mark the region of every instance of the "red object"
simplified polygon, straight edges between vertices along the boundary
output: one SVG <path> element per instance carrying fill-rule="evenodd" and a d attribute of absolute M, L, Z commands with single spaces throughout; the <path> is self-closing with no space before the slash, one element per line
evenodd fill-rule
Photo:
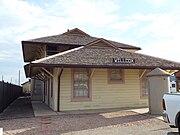
<path fill-rule="evenodd" d="M 166 110 L 165 103 L 164 99 L 163 98 L 162 103 L 163 110 Z"/>

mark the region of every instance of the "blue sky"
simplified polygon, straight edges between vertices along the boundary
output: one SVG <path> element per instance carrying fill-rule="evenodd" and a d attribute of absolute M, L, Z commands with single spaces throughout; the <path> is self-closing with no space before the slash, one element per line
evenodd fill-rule
<path fill-rule="evenodd" d="M 68 29 L 76 28 L 77 27 L 91 35 L 121 42 L 137 46 L 142 48 L 141 53 L 163 58 L 175 61 L 180 62 L 179 52 L 180 48 L 180 37 L 179 39 L 180 31 L 180 0 L 0 0 L 0 73 L 0 78 L 3 75 L 5 81 L 16 83 L 18 82 L 18 70 L 21 70 L 21 84 L 26 80 L 23 68 L 24 63 L 22 54 L 21 41 L 50 35 L 60 34 L 64 32 Z"/>

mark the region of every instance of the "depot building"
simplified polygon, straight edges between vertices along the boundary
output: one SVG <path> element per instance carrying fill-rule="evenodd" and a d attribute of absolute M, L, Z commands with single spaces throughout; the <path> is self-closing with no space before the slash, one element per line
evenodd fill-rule
<path fill-rule="evenodd" d="M 96 109 L 118 108 L 127 107 L 141 107 L 148 106 L 148 90 L 146 74 L 158 67 L 167 71 L 172 72 L 180 69 L 180 63 L 146 55 L 140 54 L 137 52 L 142 48 L 102 38 L 93 37 L 79 29 L 75 28 L 64 33 L 57 35 L 23 41 L 22 42 L 24 61 L 27 62 L 25 66 L 25 72 L 27 77 L 31 78 L 31 96 L 32 100 L 37 100 L 42 101 L 55 111 L 83 110 Z"/>

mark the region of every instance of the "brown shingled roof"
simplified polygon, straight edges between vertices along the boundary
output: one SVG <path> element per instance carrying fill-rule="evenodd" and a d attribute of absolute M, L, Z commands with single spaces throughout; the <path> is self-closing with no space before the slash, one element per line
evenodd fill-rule
<path fill-rule="evenodd" d="M 106 67 L 106 68 L 110 67 L 129 68 L 150 68 L 152 69 L 158 67 L 165 69 L 180 69 L 180 63 L 175 62 L 159 58 L 141 54 L 135 53 L 130 52 L 115 48 L 109 47 L 103 47 L 105 48 L 97 47 L 92 47 L 88 46 L 86 47 L 81 47 L 64 52 L 51 56 L 32 62 L 33 67 L 34 66 L 54 66 L 73 67 L 80 67 L 78 66 L 85 67 Z M 115 63 L 113 62 L 113 58 L 127 58 L 134 59 L 136 63 L 127 64 Z"/>
<path fill-rule="evenodd" d="M 80 46 L 79 45 L 83 46 L 89 44 L 89 43 L 94 41 L 100 38 L 94 37 L 93 37 L 89 35 L 81 30 L 77 28 L 74 29 L 70 30 L 62 34 L 51 36 L 44 37 L 30 40 L 26 41 L 22 41 L 22 44 L 26 42 L 29 43 L 44 43 L 57 44 L 72 45 L 76 45 Z M 141 50 L 141 48 L 139 47 L 134 46 L 130 45 L 117 42 L 108 40 L 110 42 L 120 48 L 125 49 L 134 49 Z"/>

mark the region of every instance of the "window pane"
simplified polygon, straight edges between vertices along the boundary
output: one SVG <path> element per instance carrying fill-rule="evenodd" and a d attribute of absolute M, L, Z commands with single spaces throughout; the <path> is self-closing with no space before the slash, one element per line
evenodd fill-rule
<path fill-rule="evenodd" d="M 42 81 L 38 80 L 34 80 L 34 87 L 33 94 L 36 95 L 41 95 L 42 89 Z"/>
<path fill-rule="evenodd" d="M 122 70 L 120 69 L 110 69 L 110 80 L 122 80 Z"/>
<path fill-rule="evenodd" d="M 87 81 L 88 79 L 88 74 L 86 73 L 84 73 L 83 78 L 83 80 Z"/>
<path fill-rule="evenodd" d="M 83 91 L 83 89 L 79 89 L 79 96 L 84 96 Z"/>
<path fill-rule="evenodd" d="M 75 70 L 74 73 L 74 80 L 77 81 L 88 81 L 89 77 L 88 79 L 88 74 L 87 70 L 81 70 L 83 71 Z"/>
<path fill-rule="evenodd" d="M 58 49 L 58 47 L 56 46 L 48 45 L 47 48 L 47 54 L 48 56 L 53 55 L 59 52 Z"/>
<path fill-rule="evenodd" d="M 88 96 L 88 90 L 85 90 L 84 92 L 84 96 Z"/>
<path fill-rule="evenodd" d="M 79 75 L 78 74 L 74 74 L 74 80 L 79 80 Z"/>
<path fill-rule="evenodd" d="M 74 82 L 74 87 L 78 87 L 79 86 L 78 82 Z"/>
<path fill-rule="evenodd" d="M 73 77 L 74 82 L 73 87 L 74 87 L 73 91 L 74 90 L 73 94 L 75 94 L 72 96 L 77 97 L 87 97 L 89 95 L 88 88 L 88 84 L 89 78 L 87 69 L 81 68 L 77 68 L 79 69 L 74 69 L 74 76 L 73 74 L 74 79 Z"/>
<path fill-rule="evenodd" d="M 74 96 L 78 96 L 78 90 L 76 89 L 74 89 Z"/>

